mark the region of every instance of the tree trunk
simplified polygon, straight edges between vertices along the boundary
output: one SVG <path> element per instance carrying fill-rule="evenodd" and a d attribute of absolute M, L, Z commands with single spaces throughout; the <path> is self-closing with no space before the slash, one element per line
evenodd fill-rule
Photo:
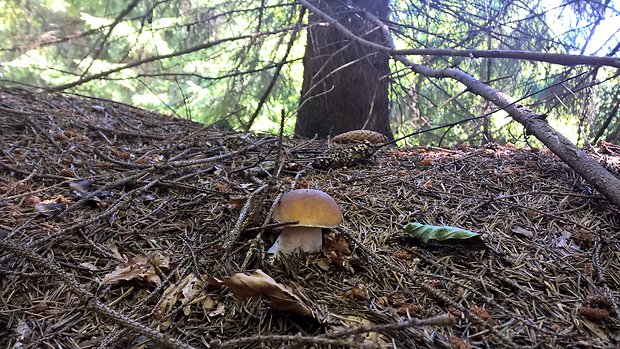
<path fill-rule="evenodd" d="M 389 124 L 388 104 L 388 94 L 389 56 L 384 53 L 379 53 L 346 39 L 338 30 L 311 12 L 309 19 L 311 26 L 308 32 L 307 46 L 304 61 L 304 77 L 295 131 L 296 136 L 313 137 L 317 135 L 322 138 L 356 129 L 366 129 L 379 132 L 393 139 Z M 344 5 L 344 1 L 334 0 L 313 0 L 313 4 L 330 15 L 354 33 L 368 40 L 378 43 L 383 41 L 380 30 L 369 32 L 373 27 L 366 22 L 363 15 Z M 386 18 L 388 13 L 388 0 L 352 0 L 354 6 L 365 9 L 380 18 Z"/>

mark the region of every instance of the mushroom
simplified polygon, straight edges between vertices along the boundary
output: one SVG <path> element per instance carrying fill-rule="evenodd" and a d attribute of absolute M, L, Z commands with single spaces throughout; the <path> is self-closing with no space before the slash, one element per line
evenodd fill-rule
<path fill-rule="evenodd" d="M 282 231 L 273 245 L 267 252 L 271 254 L 279 253 L 290 254 L 297 250 L 309 253 L 320 252 L 322 245 L 322 228 L 333 228 L 339 225 L 342 221 L 343 217 L 340 208 L 334 199 L 327 194 L 319 190 L 311 189 L 297 189 L 283 194 L 278 202 L 274 212 L 274 219 L 279 222 L 299 221 L 296 224 L 284 227 Z"/>

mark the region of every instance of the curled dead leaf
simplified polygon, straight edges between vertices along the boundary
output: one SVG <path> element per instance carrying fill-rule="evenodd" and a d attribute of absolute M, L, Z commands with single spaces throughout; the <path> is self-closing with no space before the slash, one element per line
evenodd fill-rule
<path fill-rule="evenodd" d="M 534 237 L 534 233 L 530 230 L 520 226 L 516 226 L 512 228 L 512 232 L 516 235 L 525 237 L 530 239 Z"/>
<path fill-rule="evenodd" d="M 238 273 L 224 281 L 213 278 L 209 281 L 213 283 L 227 286 L 237 300 L 243 300 L 249 298 L 265 295 L 269 297 L 271 306 L 276 310 L 287 311 L 297 315 L 313 317 L 311 309 L 295 294 L 285 286 L 278 283 L 272 278 L 259 269 L 257 269 L 250 274 Z"/>
<path fill-rule="evenodd" d="M 418 165 L 422 167 L 425 167 L 432 166 L 434 162 L 434 160 L 430 158 L 425 158 L 418 162 Z"/>
<path fill-rule="evenodd" d="M 80 262 L 79 266 L 87 270 L 92 271 L 99 271 L 99 268 L 95 265 L 91 263 L 85 262 L 81 263 Z"/>
<path fill-rule="evenodd" d="M 460 338 L 455 336 L 449 336 L 447 339 L 448 343 L 450 343 L 453 349 L 470 349 L 472 348 L 467 342 Z"/>
<path fill-rule="evenodd" d="M 361 316 L 356 315 L 342 314 L 343 315 L 332 313 L 332 316 L 342 325 L 338 326 L 338 325 L 333 328 L 333 331 L 336 332 L 346 330 L 353 328 L 364 326 L 370 328 L 371 328 L 377 324 Z M 391 346 L 392 341 L 385 335 L 379 332 L 370 331 L 364 334 L 364 337 L 358 338 L 353 339 L 358 340 L 360 339 L 367 344 L 377 344 L 388 347 L 392 347 Z"/>
<path fill-rule="evenodd" d="M 605 330 L 601 325 L 595 322 L 591 321 L 587 319 L 583 319 L 583 324 L 587 329 L 589 331 L 597 337 L 603 340 L 604 341 L 609 341 L 610 339 Z"/>

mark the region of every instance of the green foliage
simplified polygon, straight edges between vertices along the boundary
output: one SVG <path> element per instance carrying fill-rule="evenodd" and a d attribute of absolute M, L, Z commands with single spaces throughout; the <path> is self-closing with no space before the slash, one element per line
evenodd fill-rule
<path fill-rule="evenodd" d="M 405 2 L 395 1 L 393 12 L 397 24 L 394 33 L 399 33 L 395 40 L 398 47 L 506 50 L 579 54 L 581 46 L 585 45 L 584 34 L 589 34 L 602 10 L 576 13 L 561 7 L 551 13 L 544 3 L 532 4 L 526 9 L 522 3 L 510 1 Z M 411 57 L 417 63 L 429 65 L 436 69 L 457 67 L 483 81 L 490 81 L 492 86 L 507 93 L 541 114 L 546 114 L 553 125 L 561 129 L 562 133 L 574 141 L 579 141 L 577 128 L 581 121 L 581 130 L 595 127 L 597 117 L 589 117 L 606 98 L 602 91 L 615 84 L 610 82 L 583 89 L 592 82 L 592 76 L 579 74 L 593 70 L 588 67 L 566 67 L 544 63 L 503 59 L 474 59 L 459 57 Z M 403 74 L 403 65 L 393 64 L 393 83 L 391 91 L 392 113 L 395 117 L 394 124 L 399 135 L 490 113 L 495 107 L 466 91 L 457 81 L 425 78 L 411 73 Z M 413 145 L 424 144 L 447 145 L 462 143 L 477 145 L 490 141 L 523 145 L 527 144 L 541 146 L 535 140 L 526 138 L 522 126 L 506 118 L 506 113 L 500 111 L 489 115 L 488 134 L 484 134 L 483 121 L 476 121 L 443 130 L 422 134 L 407 142 Z M 554 32 L 549 24 L 559 12 L 579 18 L 583 27 L 563 33 Z M 613 69 L 600 69 L 597 76 L 602 80 L 613 76 Z M 612 46 L 619 41 L 617 37 L 611 41 Z M 608 9 L 607 14 L 614 14 L 613 9 Z"/>
<path fill-rule="evenodd" d="M 286 62 L 251 127 L 255 131 L 278 132 L 281 109 L 288 112 L 284 130 L 292 134 L 303 74 L 303 59 L 308 32 L 294 30 L 300 16 L 301 5 L 273 0 L 188 0 L 165 2 L 150 0 L 139 1 L 121 17 L 132 1 L 66 0 L 0 1 L 0 76 L 4 85 L 57 87 L 99 74 L 103 75 L 70 88 L 71 92 L 106 98 L 228 129 L 245 130 L 274 77 L 276 66 L 282 59 Z M 524 50 L 541 52 L 580 53 L 589 35 L 603 16 L 609 16 L 613 9 L 589 2 L 565 2 L 554 13 L 542 5 L 508 1 L 392 1 L 391 27 L 398 48 L 430 48 Z M 589 69 L 504 59 L 475 59 L 460 57 L 412 57 L 415 62 L 436 68 L 457 67 L 507 93 L 542 114 L 574 140 L 584 143 L 588 140 L 577 135 L 593 135 L 603 123 L 601 116 L 614 107 L 607 100 L 616 94 L 614 87 L 618 83 L 613 70 L 600 68 L 596 76 L 584 73 Z M 392 125 L 396 136 L 493 112 L 495 108 L 483 99 L 468 93 L 457 81 L 430 79 L 410 73 L 401 64 L 393 63 L 390 83 Z M 525 144 L 522 127 L 506 118 L 506 114 L 500 111 L 490 115 L 488 124 L 478 120 L 443 130 L 423 134 L 407 141 L 407 145 L 467 143 L 477 145 L 488 141 Z M 561 13 L 574 25 L 567 32 L 559 33 L 549 23 Z M 290 54 L 285 57 L 289 40 L 295 40 Z"/>
<path fill-rule="evenodd" d="M 186 50 L 191 50 L 186 54 L 149 62 L 125 69 L 75 87 L 74 92 L 106 98 L 227 128 L 241 128 L 257 106 L 265 87 L 273 77 L 274 65 L 283 58 L 285 46 L 291 35 L 290 30 L 283 29 L 291 26 L 298 16 L 299 7 L 272 1 L 261 11 L 258 1 L 236 2 L 225 1 L 171 2 L 141 1 L 119 21 L 114 21 L 130 2 L 123 1 L 74 1 L 50 0 L 6 6 L 0 8 L 2 56 L 2 76 L 5 81 L 38 86 L 56 86 L 72 82 L 89 75 L 101 73 L 143 60 Z M 263 108 L 255 128 L 270 132 L 278 128 L 280 109 L 294 110 L 301 76 L 298 72 L 301 61 L 288 65 L 268 100 L 268 107 Z M 245 36 L 215 46 L 192 51 L 191 48 L 219 39 L 232 38 Z M 297 43 L 290 59 L 299 59 L 303 53 L 303 41 L 298 34 Z M 247 39 L 248 33 L 277 32 L 272 35 L 258 35 Z M 29 44 L 18 47 L 23 41 Z"/>

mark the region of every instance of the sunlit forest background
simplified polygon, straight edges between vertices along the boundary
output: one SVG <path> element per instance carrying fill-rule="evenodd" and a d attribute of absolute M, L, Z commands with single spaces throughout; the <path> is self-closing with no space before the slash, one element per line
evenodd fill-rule
<path fill-rule="evenodd" d="M 285 134 L 293 134 L 303 75 L 309 16 L 296 1 L 141 0 L 125 1 L 83 0 L 18 0 L 0 2 L 0 82 L 3 86 L 57 91 L 112 100 L 230 130 L 278 133 L 281 111 L 286 111 Z M 392 0 L 387 21 L 397 48 L 424 48 L 512 50 L 583 55 L 616 56 L 620 48 L 620 2 L 607 0 L 508 1 L 492 0 L 446 0 L 438 1 Z M 591 66 L 565 66 L 527 60 L 482 58 L 410 56 L 414 62 L 435 68 L 456 67 L 508 94 L 546 117 L 555 128 L 582 147 L 602 139 L 619 142 L 620 124 L 617 120 L 620 86 L 617 69 Z M 475 118 L 496 111 L 492 104 L 470 93 L 456 81 L 430 79 L 412 72 L 395 61 L 390 61 L 389 91 L 391 128 L 396 136 L 472 118 L 469 122 L 408 138 L 400 145 L 452 145 L 460 143 L 475 145 L 491 142 L 525 145 L 535 142 L 524 134 L 523 128 L 500 110 L 485 118 Z"/>

